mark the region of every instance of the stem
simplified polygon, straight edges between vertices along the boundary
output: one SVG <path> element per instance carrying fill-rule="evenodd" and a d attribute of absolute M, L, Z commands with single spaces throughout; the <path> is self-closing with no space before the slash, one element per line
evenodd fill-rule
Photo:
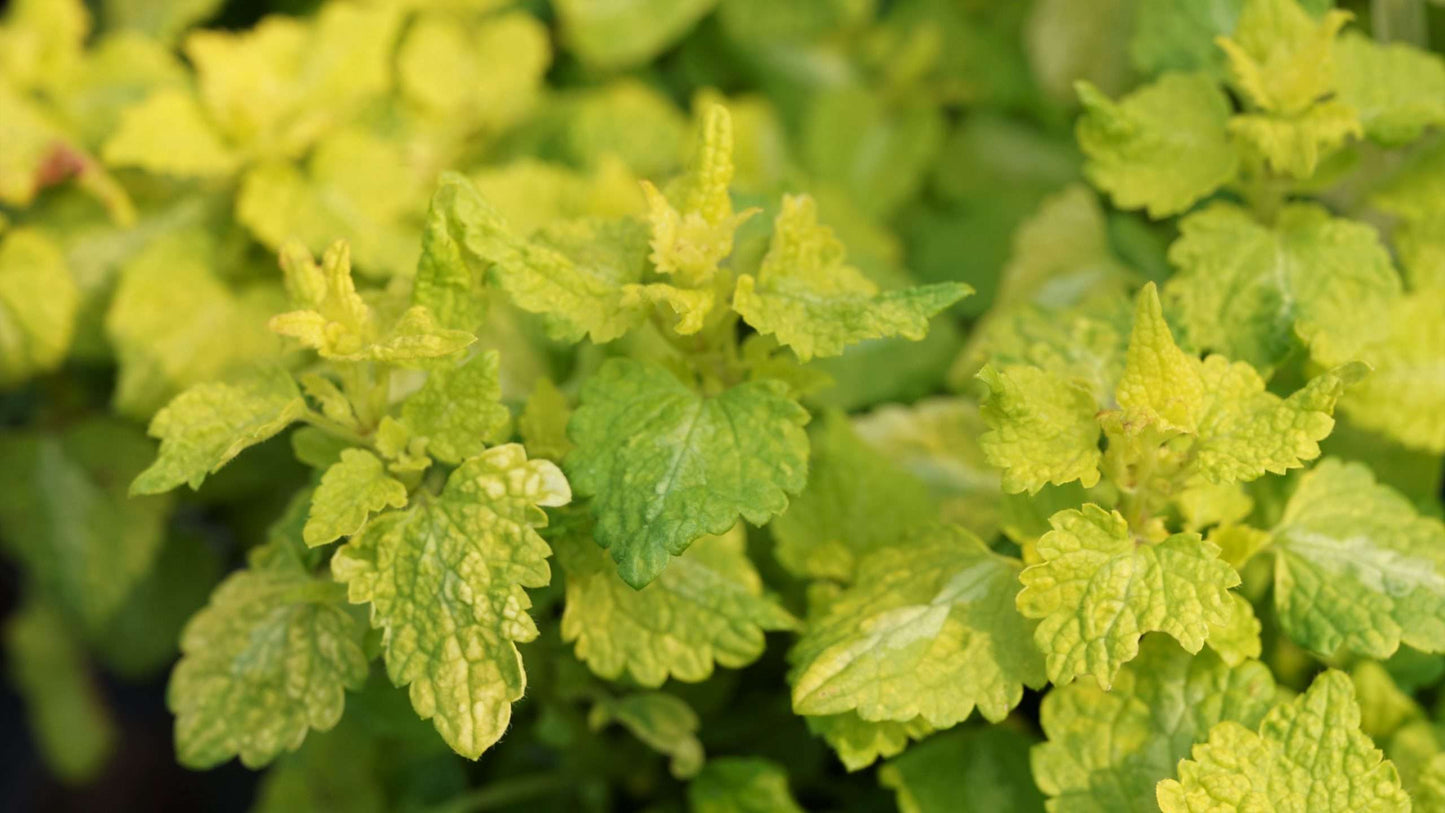
<path fill-rule="evenodd" d="M 427 813 L 467 813 L 494 809 L 514 804 L 528 799 L 549 795 L 561 789 L 562 777 L 554 773 L 546 773 L 515 777 L 464 793 L 440 805 L 431 808 Z"/>
<path fill-rule="evenodd" d="M 374 445 L 371 440 L 346 426 L 327 417 L 320 413 L 308 408 L 299 418 L 302 422 L 322 430 L 334 436 L 359 446 L 370 447 Z"/>

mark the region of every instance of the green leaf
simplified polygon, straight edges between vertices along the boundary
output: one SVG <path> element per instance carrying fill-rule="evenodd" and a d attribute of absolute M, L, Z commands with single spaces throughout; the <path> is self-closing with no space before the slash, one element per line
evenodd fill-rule
<path fill-rule="evenodd" d="M 894 790 L 900 813 L 1043 813 L 1044 800 L 1031 775 L 1029 763 L 1029 739 L 1014 729 L 1002 727 L 988 727 L 946 732 L 932 737 L 890 761 L 878 771 L 880 785 Z"/>
<path fill-rule="evenodd" d="M 988 430 L 978 441 L 990 463 L 1003 470 L 1002 489 L 1009 493 L 1036 493 L 1048 483 L 1060 485 L 1077 480 L 1086 488 L 1098 483 L 1100 462 L 1098 404 L 1089 385 L 1081 380 L 1064 380 L 1033 366 L 1009 365 L 998 368 L 988 364 L 977 376 L 988 387 L 979 409 Z"/>
<path fill-rule="evenodd" d="M 71 344 L 80 297 L 79 291 L 59 247 L 38 231 L 23 228 L 5 232 L 0 238 L 0 386 L 10 386 L 41 372 L 52 370 L 61 364 Z"/>
<path fill-rule="evenodd" d="M 331 563 L 337 579 L 346 583 L 352 603 L 371 602 L 372 625 L 380 629 L 389 677 L 395 685 L 410 685 L 411 704 L 423 719 L 431 719 L 450 747 L 473 760 L 502 736 L 511 717 L 511 703 L 523 696 L 525 677 L 516 645 L 535 639 L 538 630 L 526 611 L 531 603 L 524 589 L 544 586 L 549 582 L 548 547 L 535 531 L 547 522 L 541 508 L 568 503 L 571 494 L 559 468 L 547 461 L 528 461 L 521 445 L 509 444 L 493 448 L 453 470 L 440 496 L 416 495 L 406 509 L 381 515 L 337 552 Z M 420 583 L 417 574 L 432 574 Z"/>
<path fill-rule="evenodd" d="M 162 544 L 172 501 L 164 497 L 128 498 L 125 485 L 153 458 L 155 446 L 131 425 L 96 417 L 55 434 L 18 434 L 0 437 L 0 523 L 9 548 L 25 563 L 28 579 L 43 589 L 59 608 L 79 618 L 88 633 L 101 629 L 119 610 L 138 583 L 148 575 Z"/>
<path fill-rule="evenodd" d="M 223 0 L 102 0 L 103 17 L 108 27 L 137 30 L 163 41 L 171 40 L 192 25 L 212 17 L 223 6 Z"/>
<path fill-rule="evenodd" d="M 1079 144 L 1086 156 L 1085 173 L 1095 185 L 1110 195 L 1116 206 L 1125 209 L 1145 208 L 1149 216 L 1157 219 L 1182 212 L 1235 177 L 1238 160 L 1226 129 L 1231 110 L 1227 97 L 1206 74 L 1168 74 L 1114 103 L 1087 82 L 1077 86 L 1085 111 L 1076 128 Z"/>
<path fill-rule="evenodd" d="M 1164 813 L 1207 813 L 1243 810 L 1307 810 L 1322 813 L 1354 813 L 1358 811 L 1410 811 L 1410 799 L 1401 787 L 1397 770 L 1359 729 L 1360 713 L 1348 676 L 1331 669 L 1318 676 L 1306 693 L 1269 711 L 1256 731 L 1233 721 L 1220 722 L 1211 731 L 1207 742 L 1193 747 L 1192 758 L 1179 763 L 1179 779 L 1166 779 L 1158 785 L 1157 798 Z"/>
<path fill-rule="evenodd" d="M 565 44 L 583 62 L 598 69 L 621 69 L 641 64 L 662 52 L 691 29 L 696 22 L 709 12 L 719 0 L 566 0 L 558 0 L 557 11 Z"/>
<path fill-rule="evenodd" d="M 1303 113 L 1333 91 L 1336 73 L 1334 59 L 1336 35 L 1352 16 L 1348 11 L 1334 10 L 1326 12 L 1321 19 L 1315 19 L 1295 0 L 1246 0 L 1232 35 L 1217 40 L 1228 59 L 1231 78 L 1253 104 L 1263 110 L 1293 116 Z"/>
<path fill-rule="evenodd" d="M 1145 74 L 1160 74 L 1172 71 L 1206 71 L 1214 78 L 1223 79 L 1225 71 L 1225 57 L 1215 42 L 1217 38 L 1233 33 L 1245 0 L 1157 0 L 1136 6 L 1129 48 L 1132 65 Z"/>
<path fill-rule="evenodd" d="M 105 141 L 101 154 L 107 164 L 116 167 L 134 167 L 153 173 L 187 177 L 216 178 L 229 176 L 237 170 L 240 159 L 211 124 L 196 97 L 189 91 L 179 88 L 166 88 L 158 91 L 139 104 L 129 107 L 122 111 L 117 128 Z"/>
<path fill-rule="evenodd" d="M 1243 148 L 1257 155 L 1276 173 L 1292 176 L 1295 180 L 1307 180 L 1314 175 L 1322 160 L 1344 144 L 1348 139 L 1362 137 L 1364 132 L 1354 109 L 1336 101 L 1325 101 L 1317 104 L 1294 116 L 1271 114 L 1244 114 L 1233 117 L 1229 125 L 1230 134 L 1239 139 Z"/>
<path fill-rule="evenodd" d="M 60 615 L 45 605 L 32 602 L 25 605 L 7 619 L 3 634 L 10 676 L 15 690 L 25 699 L 27 720 L 39 751 L 52 771 L 66 782 L 83 783 L 96 777 L 105 767 L 117 747 L 118 733 L 86 663 L 84 651 L 71 635 Z"/>
<path fill-rule="evenodd" d="M 1401 43 L 1378 43 L 1363 34 L 1351 31 L 1346 33 L 1337 41 L 1335 50 L 1337 98 L 1355 111 L 1368 137 L 1386 145 L 1400 145 L 1416 140 L 1426 128 L 1445 124 L 1445 63 L 1438 55 Z"/>
<path fill-rule="evenodd" d="M 1262 650 L 1261 634 L 1262 627 L 1250 602 L 1238 593 L 1230 593 L 1230 608 L 1223 624 L 1211 625 L 1207 639 L 1210 648 L 1231 666 L 1236 666 L 1247 660 L 1260 658 Z"/>
<path fill-rule="evenodd" d="M 1279 213 L 1273 226 L 1266 226 L 1238 206 L 1220 203 L 1182 219 L 1179 238 L 1170 248 L 1169 259 L 1179 272 L 1165 285 L 1164 296 L 1173 313 L 1179 315 L 1183 344 L 1193 349 L 1217 352 L 1266 370 L 1282 362 L 1296 345 L 1296 337 L 1307 341 L 1341 312 L 1383 304 L 1400 295 L 1400 281 L 1376 229 L 1364 223 L 1332 217 L 1323 208 L 1305 204 L 1288 205 Z"/>
<path fill-rule="evenodd" d="M 785 386 L 775 381 L 745 382 L 712 397 L 699 395 L 664 368 L 628 359 L 611 359 L 583 386 L 580 405 L 569 424 L 569 434 L 578 447 L 567 457 L 567 469 L 579 494 L 591 496 L 598 544 L 610 550 L 624 581 L 639 589 L 661 574 L 671 556 L 680 555 L 698 536 L 724 533 L 741 517 L 758 526 L 788 507 L 788 495 L 801 492 L 807 476 L 808 438 L 803 429 L 808 413 L 785 394 Z"/>
<path fill-rule="evenodd" d="M 764 631 L 795 628 L 796 620 L 763 592 L 763 583 L 746 554 L 746 534 L 740 524 L 724 535 L 700 537 L 649 585 L 637 590 L 623 581 L 605 553 L 592 541 L 590 524 L 579 519 L 577 526 L 553 537 L 552 544 L 566 576 L 566 599 L 561 622 L 562 639 L 575 645 L 576 657 L 600 676 L 614 681 L 625 673 L 638 684 L 649 687 L 661 686 L 669 677 L 688 682 L 704 681 L 713 674 L 715 662 L 727 668 L 740 668 L 756 660 L 765 649 Z"/>
<path fill-rule="evenodd" d="M 726 757 L 709 760 L 702 772 L 689 784 L 687 794 L 691 813 L 802 813 L 803 809 L 794 800 L 788 785 L 788 778 L 784 768 L 771 761 L 754 757 Z"/>
<path fill-rule="evenodd" d="M 217 471 L 244 449 L 274 436 L 300 417 L 306 410 L 305 402 L 289 373 L 280 367 L 270 366 L 260 368 L 231 382 L 219 382 L 194 386 L 173 400 L 154 417 L 148 432 L 161 441 L 159 455 L 153 464 L 135 478 L 130 487 L 131 494 L 154 494 L 167 491 L 184 483 L 197 490 L 207 475 Z"/>
<path fill-rule="evenodd" d="M 358 690 L 367 677 L 368 662 L 361 645 L 365 627 L 345 605 L 343 588 L 329 581 L 317 580 L 298 567 L 282 563 L 247 569 L 228 577 L 213 593 L 209 604 L 188 622 L 181 639 L 182 658 L 172 674 L 167 703 L 175 714 L 177 759 L 190 768 L 205 769 L 237 756 L 246 767 L 257 768 L 300 746 L 309 730 L 329 730 L 342 718 L 346 689 Z"/>
<path fill-rule="evenodd" d="M 1040 620 L 1034 637 L 1047 659 L 1049 677 L 1055 684 L 1067 684 L 1080 674 L 1091 675 L 1107 689 L 1121 666 L 1138 654 L 1140 636 L 1149 631 L 1165 631 L 1190 652 L 1199 652 L 1212 626 L 1223 626 L 1231 613 L 1230 588 L 1240 583 L 1239 574 L 1219 558 L 1220 548 L 1192 533 L 1174 534 L 1156 545 L 1135 540 L 1122 516 L 1088 503 L 1080 510 L 1063 510 L 1049 519 L 1052 530 L 1039 539 L 1036 548 L 1041 561 L 1023 569 L 1017 603 L 1024 616 Z"/>
<path fill-rule="evenodd" d="M 888 758 L 903 752 L 911 740 L 922 739 L 934 730 L 921 717 L 907 722 L 885 721 L 865 721 L 855 712 L 846 712 L 841 714 L 804 717 L 809 730 L 822 737 L 835 752 L 848 771 L 857 771 L 870 765 L 880 758 Z"/>
<path fill-rule="evenodd" d="M 945 728 L 967 719 L 975 707 L 990 721 L 1002 720 L 1021 699 L 1024 685 L 1038 687 L 1044 683 L 1043 658 L 1028 644 L 1033 626 L 1015 610 L 1020 562 L 991 553 L 978 538 L 960 529 L 944 527 L 924 532 L 905 545 L 879 550 L 861 561 L 854 586 L 846 590 L 811 622 L 790 656 L 794 712 L 807 715 L 824 715 L 855 711 L 865 720 L 911 721 L 919 716 L 935 728 Z"/>
<path fill-rule="evenodd" d="M 688 779 L 696 775 L 703 767 L 704 755 L 703 748 L 696 735 L 700 723 L 697 715 L 687 703 L 672 695 L 662 692 L 640 692 L 619 697 L 605 697 L 594 705 L 588 719 L 590 728 L 596 732 L 612 722 L 620 724 L 655 751 L 670 756 L 670 771 L 677 779 Z"/>
<path fill-rule="evenodd" d="M 1368 467 L 1327 458 L 1301 478 L 1270 538 L 1275 554 L 1275 598 L 1281 627 L 1299 644 L 1327 656 L 1341 649 L 1379 659 L 1394 654 L 1401 641 L 1424 651 L 1445 651 L 1445 527 L 1439 520 L 1420 516 L 1411 503 L 1392 488 L 1377 484 Z"/>
<path fill-rule="evenodd" d="M 807 196 L 785 196 L 774 226 L 773 237 L 756 277 L 745 273 L 738 278 L 732 307 L 761 334 L 775 335 L 805 362 L 816 356 L 840 355 L 848 345 L 869 339 L 897 336 L 920 341 L 926 334 L 930 318 L 969 294 L 972 289 L 960 283 L 944 283 L 881 293 L 875 284 L 855 268 L 845 264 L 843 247 L 828 227 L 818 224 L 815 203 Z"/>
<path fill-rule="evenodd" d="M 1163 317 L 1161 304 L 1154 283 L 1148 283 L 1138 296 L 1134 324 L 1127 351 L 1124 371 L 1116 387 L 1115 398 L 1129 421 L 1158 426 L 1166 431 L 1193 432 L 1199 427 L 1208 390 L 1198 358 L 1181 350 L 1175 343 L 1169 327 Z"/>
<path fill-rule="evenodd" d="M 486 264 L 466 244 L 469 224 L 495 215 L 474 185 L 456 173 L 443 173 L 430 202 L 422 237 L 421 252 L 412 286 L 412 304 L 428 307 L 443 327 L 464 330 L 475 330 L 482 325 L 486 312 L 485 284 Z"/>
<path fill-rule="evenodd" d="M 397 55 L 398 80 L 403 93 L 422 107 L 428 115 L 452 124 L 465 123 L 472 128 L 496 131 L 509 127 L 526 115 L 539 99 L 543 77 L 551 62 L 551 46 L 547 27 L 532 14 L 521 12 L 488 17 L 469 25 L 454 14 L 420 14 L 408 29 Z"/>
<path fill-rule="evenodd" d="M 1066 307 L 1089 295 L 1122 292 L 1133 273 L 1114 254 L 1109 242 L 1108 224 L 1096 194 L 1083 183 L 1073 183 L 1041 202 L 1037 210 L 1015 230 L 1009 263 L 1002 272 L 993 307 L 999 310 L 1031 304 L 1053 307 Z"/>
<path fill-rule="evenodd" d="M 426 453 L 443 462 L 455 464 L 482 453 L 487 445 L 503 442 L 510 436 L 511 414 L 500 401 L 501 389 L 499 378 L 500 359 L 497 351 L 486 351 L 477 354 L 455 368 L 432 369 L 421 389 L 411 395 L 402 406 L 402 420 L 415 436 L 427 439 Z"/>
<path fill-rule="evenodd" d="M 309 516 L 304 529 L 305 543 L 312 547 L 328 544 L 344 536 L 352 536 L 359 532 L 370 515 L 388 508 L 403 508 L 408 500 L 405 484 L 387 475 L 382 461 L 369 451 L 351 448 L 341 452 L 339 461 L 327 469 L 315 491 Z"/>
<path fill-rule="evenodd" d="M 851 580 L 858 560 L 875 550 L 906 537 L 933 520 L 935 509 L 921 483 L 861 440 L 842 412 L 828 411 L 812 441 L 807 487 L 768 525 L 776 544 L 775 555 L 787 570 L 800 578 L 827 578 L 845 582 Z"/>
<path fill-rule="evenodd" d="M 1277 689 L 1269 668 L 1254 660 L 1230 667 L 1209 651 L 1193 656 L 1162 635 L 1145 638 L 1138 658 L 1122 668 L 1110 691 L 1086 680 L 1053 689 L 1043 700 L 1039 718 L 1048 741 L 1035 747 L 1031 761 L 1039 788 L 1050 797 L 1049 810 L 1055 813 L 1155 813 L 1154 788 L 1160 780 L 1176 776 L 1176 766 L 1193 744 L 1203 742 L 1214 725 L 1228 719 L 1254 728 L 1276 701 Z"/>

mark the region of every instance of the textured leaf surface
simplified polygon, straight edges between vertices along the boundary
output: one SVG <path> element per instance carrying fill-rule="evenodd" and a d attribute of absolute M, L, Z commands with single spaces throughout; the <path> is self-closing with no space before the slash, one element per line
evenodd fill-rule
<path fill-rule="evenodd" d="M 368 662 L 362 650 L 363 623 L 345 606 L 343 588 L 331 582 L 315 580 L 299 568 L 275 566 L 242 570 L 217 587 L 208 606 L 190 620 L 181 638 L 182 658 L 172 675 L 167 702 L 176 716 L 176 755 L 185 766 L 208 769 L 237 755 L 247 767 L 258 767 L 301 745 L 309 729 L 328 730 L 341 719 L 345 689 L 359 689 L 367 676 Z"/>
<path fill-rule="evenodd" d="M 327 469 L 314 493 L 310 513 L 304 529 L 304 540 L 308 546 L 325 545 L 342 537 L 356 534 L 370 515 L 388 508 L 401 508 L 407 503 L 407 490 L 403 484 L 387 474 L 382 461 L 369 451 L 354 448 L 341 451 L 340 460 Z"/>
<path fill-rule="evenodd" d="M 1020 562 L 991 553 L 978 538 L 960 529 L 943 527 L 920 533 L 916 540 L 872 554 L 860 563 L 855 585 L 842 593 L 809 626 L 791 654 L 794 711 L 806 715 L 824 715 L 855 711 L 865 720 L 908 722 L 919 716 L 938 729 L 966 720 L 976 706 L 986 719 L 999 721 L 1020 701 L 1024 685 L 1039 686 L 1044 682 L 1042 655 L 1028 646 L 1032 625 L 1014 608 Z"/>
<path fill-rule="evenodd" d="M 1087 488 L 1098 483 L 1100 463 L 1098 405 L 1088 384 L 1078 380 L 1064 380 L 1034 366 L 1008 365 L 996 368 L 989 364 L 977 376 L 989 389 L 979 408 L 988 430 L 978 441 L 990 463 L 1003 470 L 1002 488 L 1009 493 L 1036 493 L 1048 483 L 1060 485 L 1078 480 Z"/>
<path fill-rule="evenodd" d="M 1324 655 L 1342 649 L 1381 659 L 1394 653 L 1401 641 L 1427 651 L 1445 651 L 1445 527 L 1437 519 L 1420 516 L 1412 504 L 1395 490 L 1377 483 L 1366 466 L 1328 458 L 1302 477 L 1271 537 L 1276 554 L 1275 594 L 1281 626 L 1299 644 Z"/>
<path fill-rule="evenodd" d="M 475 355 L 457 367 L 430 370 L 425 385 L 406 400 L 402 408 L 402 419 L 414 436 L 428 439 L 426 452 L 440 461 L 454 464 L 482 453 L 487 444 L 494 444 L 506 440 L 510 432 L 510 413 L 500 401 L 499 356 L 496 351 L 486 351 Z"/>
<path fill-rule="evenodd" d="M 1207 742 L 1194 747 L 1191 759 L 1179 762 L 1179 778 L 1162 781 L 1156 792 L 1163 813 L 1208 813 L 1245 810 L 1314 811 L 1321 813 L 1380 813 L 1411 810 L 1410 800 L 1400 785 L 1397 770 L 1359 729 L 1360 713 L 1348 676 L 1332 669 L 1318 676 L 1307 692 L 1269 712 L 1255 731 L 1237 722 L 1221 722 L 1212 729 Z"/>
<path fill-rule="evenodd" d="M 1109 194 L 1117 206 L 1126 209 L 1144 208 L 1153 219 L 1180 213 L 1234 177 L 1238 160 L 1225 127 L 1231 111 L 1227 97 L 1206 74 L 1169 74 L 1114 103 L 1087 82 L 1077 87 L 1086 112 L 1077 125 L 1077 139 L 1086 157 L 1085 172 L 1094 184 Z"/>
<path fill-rule="evenodd" d="M 1116 400 L 1131 420 L 1157 425 L 1166 430 L 1193 432 L 1199 425 L 1206 389 L 1198 358 L 1182 351 L 1176 344 L 1165 320 L 1156 287 L 1151 282 L 1139 294 L 1123 374 L 1116 387 Z"/>
<path fill-rule="evenodd" d="M 547 461 L 528 461 L 521 445 L 509 444 L 491 449 L 454 470 L 439 497 L 418 496 L 406 509 L 379 516 L 337 553 L 331 564 L 338 579 L 346 583 L 352 603 L 371 602 L 372 625 L 382 630 L 383 649 L 392 683 L 410 686 L 411 705 L 422 718 L 431 719 L 449 746 L 472 760 L 501 737 L 511 717 L 511 704 L 522 696 L 526 681 L 516 644 L 534 640 L 538 629 L 526 612 L 531 602 L 523 588 L 545 586 L 550 578 L 547 546 L 534 530 L 547 522 L 540 507 L 565 505 L 571 494 L 559 468 Z"/>
<path fill-rule="evenodd" d="M 152 465 L 135 478 L 131 485 L 132 494 L 152 494 L 164 492 L 183 484 L 198 488 L 208 474 L 215 472 L 246 448 L 274 436 L 296 420 L 307 407 L 290 374 L 280 367 L 264 367 L 231 382 L 203 384 L 188 389 L 159 412 L 151 422 L 149 432 L 161 442 L 159 455 Z"/>
<path fill-rule="evenodd" d="M 787 774 L 781 766 L 768 760 L 752 757 L 725 757 L 708 761 L 702 773 L 688 785 L 689 806 L 692 813 L 802 813 L 802 808 L 797 805 L 789 788 Z"/>
<path fill-rule="evenodd" d="M 574 446 L 565 432 L 572 413 L 566 397 L 549 378 L 539 378 L 518 421 L 518 431 L 531 455 L 556 461 L 562 461 Z"/>
<path fill-rule="evenodd" d="M 603 678 L 617 679 L 625 672 L 641 686 L 658 687 L 670 677 L 689 682 L 703 681 L 712 675 L 715 663 L 732 669 L 752 663 L 764 650 L 764 631 L 793 628 L 797 621 L 770 598 L 764 597 L 762 581 L 746 555 L 746 535 L 741 525 L 724 535 L 700 537 L 658 577 L 639 591 L 623 581 L 603 550 L 591 539 L 590 524 L 581 522 L 554 537 L 554 549 L 567 576 L 562 638 L 575 644 L 577 657 Z"/>
<path fill-rule="evenodd" d="M 935 509 L 920 482 L 860 439 L 846 417 L 837 412 L 827 412 L 812 443 L 807 487 L 768 526 L 776 543 L 775 554 L 784 567 L 801 578 L 825 578 L 850 581 L 858 561 L 872 551 L 903 538 L 933 519 Z"/>
<path fill-rule="evenodd" d="M 1296 344 L 1296 336 L 1308 340 L 1319 327 L 1343 310 L 1385 303 L 1400 294 L 1400 282 L 1376 230 L 1364 223 L 1331 217 L 1323 208 L 1300 204 L 1285 207 L 1272 228 L 1259 222 L 1245 210 L 1230 204 L 1217 204 L 1180 221 L 1181 237 L 1170 248 L 1169 258 L 1179 271 L 1164 288 L 1165 299 L 1180 318 L 1183 344 L 1196 350 L 1211 351 L 1267 369 L 1279 363 Z"/>
<path fill-rule="evenodd" d="M 891 757 L 903 752 L 911 740 L 919 740 L 933 732 L 933 728 L 920 718 L 904 722 L 890 721 L 865 721 L 855 712 L 845 712 L 840 714 L 804 717 L 809 730 L 824 739 L 849 771 L 856 771 L 869 766 L 879 759 Z"/>
<path fill-rule="evenodd" d="M 1160 780 L 1175 776 L 1177 762 L 1188 756 L 1192 744 L 1203 742 L 1215 724 L 1228 719 L 1253 729 L 1276 702 L 1276 686 L 1268 667 L 1252 660 L 1230 667 L 1209 651 L 1193 656 L 1163 636 L 1151 636 L 1144 641 L 1138 658 L 1123 667 L 1109 692 L 1088 680 L 1052 689 L 1041 705 L 1041 724 L 1048 741 L 1034 748 L 1031 765 L 1039 786 L 1049 797 L 1050 813 L 1150 813 L 1155 810 L 1153 789 Z"/>
<path fill-rule="evenodd" d="M 580 404 L 568 428 L 577 447 L 567 459 L 568 471 L 578 492 L 593 497 L 597 543 L 610 550 L 624 582 L 641 589 L 665 569 L 671 556 L 679 555 L 700 535 L 725 533 L 740 517 L 760 525 L 787 507 L 788 497 L 804 488 L 809 443 L 802 427 L 808 416 L 777 381 L 744 382 L 712 398 L 699 395 L 662 367 L 626 359 L 608 361 L 583 387 Z"/>
<path fill-rule="evenodd" d="M 816 204 L 807 196 L 786 196 L 775 223 L 771 244 L 755 278 L 745 273 L 738 278 L 732 306 L 759 332 L 776 336 L 781 343 L 792 348 L 801 360 L 841 354 L 847 346 L 868 339 L 897 336 L 919 341 L 926 335 L 929 319 L 972 291 L 960 283 L 944 283 L 881 293 L 876 285 L 855 268 L 845 264 L 845 249 L 830 229 L 817 223 Z"/>
<path fill-rule="evenodd" d="M 1045 800 L 1034 783 L 1029 764 L 1029 740 L 1015 729 L 1001 727 L 989 727 L 946 732 L 930 738 L 889 762 L 878 771 L 880 784 L 895 791 L 899 813 L 1043 813 Z"/>
<path fill-rule="evenodd" d="M 1316 20 L 1295 0 L 1246 0 L 1234 31 L 1218 42 L 1228 59 L 1231 78 L 1256 106 L 1264 110 L 1289 115 L 1299 115 L 1334 90 L 1335 70 L 1335 36 L 1352 15 L 1347 11 L 1331 10 Z"/>
<path fill-rule="evenodd" d="M 1136 656 L 1143 633 L 1160 630 L 1177 639 L 1189 652 L 1199 652 L 1212 625 L 1224 625 L 1231 609 L 1229 589 L 1241 581 L 1236 571 L 1218 558 L 1219 548 L 1191 533 L 1176 534 L 1156 544 L 1137 542 L 1121 515 L 1088 503 L 1082 510 L 1063 510 L 1050 518 L 1051 531 L 1039 539 L 1036 548 L 1041 561 L 1026 568 L 1020 576 L 1024 588 L 1018 595 L 1018 608 L 1026 617 L 1040 619 L 1034 638 L 1046 656 L 1049 676 L 1056 684 L 1067 684 L 1080 674 L 1091 674 L 1104 688 L 1111 685 L 1120 666 Z"/>

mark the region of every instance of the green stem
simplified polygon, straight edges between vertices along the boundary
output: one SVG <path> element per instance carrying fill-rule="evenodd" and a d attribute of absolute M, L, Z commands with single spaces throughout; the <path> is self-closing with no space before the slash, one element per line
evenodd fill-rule
<path fill-rule="evenodd" d="M 431 809 L 427 813 L 470 813 L 500 808 L 530 799 L 550 795 L 561 790 L 562 778 L 553 772 L 515 777 L 467 792 Z"/>
<path fill-rule="evenodd" d="M 331 419 L 320 413 L 309 409 L 299 417 L 302 422 L 322 430 L 333 436 L 358 446 L 373 447 L 371 439 L 340 423 Z"/>

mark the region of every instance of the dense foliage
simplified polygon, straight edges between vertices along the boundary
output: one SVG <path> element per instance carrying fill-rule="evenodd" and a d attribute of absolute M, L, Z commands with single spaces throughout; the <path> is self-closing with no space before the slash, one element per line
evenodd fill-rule
<path fill-rule="evenodd" d="M 219 0 L 12 0 L 0 26 L 0 532 L 23 586 L 3 640 L 35 745 L 63 781 L 89 783 L 128 745 L 103 686 L 167 672 L 176 760 L 196 770 L 235 761 L 261 771 L 255 810 L 1064 811 L 1445 811 L 1445 532 L 1440 498 L 1445 417 L 1445 61 L 1428 49 L 1429 10 L 1412 0 L 1339 9 L 1327 0 L 558 0 L 340 0 L 239 22 Z"/>

